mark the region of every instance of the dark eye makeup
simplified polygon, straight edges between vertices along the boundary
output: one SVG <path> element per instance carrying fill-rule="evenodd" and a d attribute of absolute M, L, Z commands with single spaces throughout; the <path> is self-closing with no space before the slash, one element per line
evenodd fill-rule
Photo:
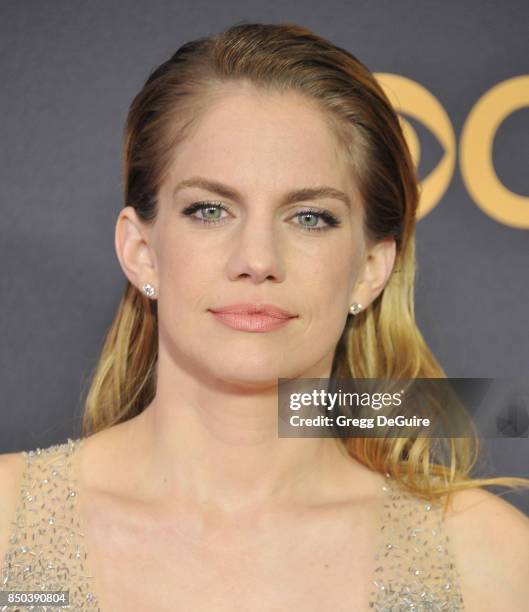
<path fill-rule="evenodd" d="M 337 217 L 329 211 L 312 208 L 308 208 L 296 213 L 293 217 L 302 218 L 311 218 L 316 219 L 316 222 L 321 219 L 327 224 L 319 227 L 300 224 L 300 229 L 307 231 L 327 231 L 342 224 Z M 222 218 L 208 218 L 193 216 L 195 212 L 200 211 L 220 212 L 223 210 L 229 213 L 229 209 L 221 202 L 205 201 L 201 201 L 191 204 L 182 210 L 182 214 L 200 223 L 207 224 L 213 224 L 217 225 L 223 222 Z"/>

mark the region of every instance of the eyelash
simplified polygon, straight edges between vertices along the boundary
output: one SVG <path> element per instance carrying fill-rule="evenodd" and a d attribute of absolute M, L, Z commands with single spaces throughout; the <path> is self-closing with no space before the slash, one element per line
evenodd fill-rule
<path fill-rule="evenodd" d="M 323 227 L 298 226 L 303 230 L 310 231 L 326 231 L 340 225 L 340 221 L 332 214 L 329 211 L 313 209 L 309 208 L 298 212 L 294 217 L 298 217 L 307 214 L 315 216 L 325 221 L 327 225 Z M 222 209 L 229 213 L 229 209 L 225 205 L 220 202 L 210 202 L 204 201 L 194 203 L 185 208 L 182 212 L 183 215 L 190 216 L 197 211 L 212 208 Z M 202 219 L 198 217 L 193 217 L 198 221 L 205 224 L 217 224 L 223 222 L 220 220 Z"/>

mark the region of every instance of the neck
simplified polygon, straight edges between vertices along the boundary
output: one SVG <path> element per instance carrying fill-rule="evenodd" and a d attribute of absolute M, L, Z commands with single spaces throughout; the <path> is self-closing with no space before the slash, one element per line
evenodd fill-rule
<path fill-rule="evenodd" d="M 279 438 L 277 431 L 277 385 L 251 390 L 226 384 L 207 385 L 175 367 L 173 363 L 162 359 L 158 364 L 157 388 L 156 397 L 141 414 L 128 422 L 129 430 L 127 445 L 136 449 L 134 460 L 140 463 L 132 472 L 136 489 L 151 500 L 162 500 L 168 505 L 186 502 L 214 509 L 229 515 L 257 510 L 272 505 L 321 503 L 343 491 L 344 478 L 351 479 L 367 470 L 348 455 L 339 440 L 332 438 Z"/>

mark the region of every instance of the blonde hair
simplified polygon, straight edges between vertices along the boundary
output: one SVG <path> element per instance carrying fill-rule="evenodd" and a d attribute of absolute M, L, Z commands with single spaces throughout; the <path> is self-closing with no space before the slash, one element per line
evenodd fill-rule
<path fill-rule="evenodd" d="M 429 349 L 417 325 L 414 312 L 415 256 L 415 228 L 419 191 L 415 169 L 396 112 L 371 72 L 354 55 L 298 25 L 238 23 L 217 35 L 188 42 L 154 70 L 132 103 L 127 117 L 124 144 L 125 206 L 132 206 L 146 224 L 155 220 L 158 190 L 165 179 L 176 148 L 183 142 L 221 86 L 247 83 L 263 91 L 302 93 L 317 104 L 344 149 L 364 204 L 364 231 L 371 242 L 393 237 L 397 246 L 395 269 L 382 292 L 370 307 L 349 319 L 337 346 L 331 376 L 362 378 L 446 378 L 446 374 Z M 101 356 L 93 373 L 83 415 L 83 435 L 89 435 L 129 419 L 141 412 L 155 396 L 157 355 L 157 305 L 128 282 L 103 346 Z M 457 490 L 488 485 L 529 488 L 529 480 L 516 477 L 473 478 L 469 475 L 479 456 L 479 437 L 446 439 L 447 462 L 436 461 L 431 438 L 342 438 L 347 453 L 366 466 L 380 473 L 388 473 L 414 494 L 432 500 L 447 494 L 446 507 L 450 495 Z"/>

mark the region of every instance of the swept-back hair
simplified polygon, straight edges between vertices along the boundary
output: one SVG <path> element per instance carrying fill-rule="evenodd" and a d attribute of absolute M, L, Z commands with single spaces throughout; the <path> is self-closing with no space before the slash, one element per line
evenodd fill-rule
<path fill-rule="evenodd" d="M 167 176 L 174 153 L 221 90 L 234 85 L 251 86 L 262 92 L 295 92 L 305 96 L 316 104 L 344 151 L 363 202 L 365 236 L 372 241 L 394 238 L 397 248 L 395 267 L 385 287 L 369 308 L 348 319 L 336 349 L 331 376 L 339 377 L 401 379 L 447 377 L 428 347 L 416 323 L 414 311 L 415 257 L 415 232 L 419 190 L 416 172 L 397 114 L 373 74 L 354 55 L 303 27 L 293 24 L 238 23 L 216 35 L 187 42 L 152 72 L 132 103 L 127 116 L 124 143 L 125 206 L 132 206 L 143 221 L 150 224 L 157 216 L 157 192 Z M 114 320 L 108 332 L 88 390 L 83 417 L 83 435 L 89 435 L 138 415 L 155 396 L 157 356 L 157 306 L 128 281 Z M 529 480 L 514 477 L 476 478 L 469 476 L 479 457 L 479 437 L 447 438 L 445 450 L 436 457 L 431 437 L 341 438 L 350 455 L 373 470 L 389 474 L 418 496 L 433 499 L 460 489 L 486 485 L 529 486 Z"/>

